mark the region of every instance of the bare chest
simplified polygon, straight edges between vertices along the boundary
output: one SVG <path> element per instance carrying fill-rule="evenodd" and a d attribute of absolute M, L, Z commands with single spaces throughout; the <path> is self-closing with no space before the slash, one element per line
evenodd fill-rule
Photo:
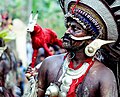
<path fill-rule="evenodd" d="M 83 82 L 77 86 L 77 87 L 75 91 L 76 91 L 76 97 L 99 97 L 100 96 L 99 93 L 100 89 L 99 91 L 99 84 L 98 80 L 94 74 L 92 74 L 88 73 Z"/>
<path fill-rule="evenodd" d="M 91 68 L 83 80 L 78 86 L 77 84 L 77 88 L 74 89 L 76 90 L 74 90 L 76 94 L 76 97 L 99 97 L 99 90 L 100 92 L 99 85 L 99 76 L 97 75 L 97 71 L 94 69 L 91 70 Z M 56 68 L 54 65 L 54 71 L 52 68 L 52 74 L 50 74 L 48 79 L 52 81 L 49 82 L 50 85 L 50 82 L 54 82 L 53 83 L 58 81 L 62 74 L 63 74 L 63 70 L 60 66 L 59 68 L 57 67 L 61 65 L 56 65 Z"/>

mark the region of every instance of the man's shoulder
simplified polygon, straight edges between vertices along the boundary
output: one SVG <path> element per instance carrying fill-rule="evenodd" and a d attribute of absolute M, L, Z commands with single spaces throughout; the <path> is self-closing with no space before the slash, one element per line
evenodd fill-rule
<path fill-rule="evenodd" d="M 60 54 L 56 55 L 53 55 L 46 58 L 45 58 L 44 62 L 53 62 L 55 59 L 55 61 L 60 60 L 62 60 L 65 55 L 66 54 Z"/>
<path fill-rule="evenodd" d="M 103 63 L 99 61 L 95 61 L 95 64 L 98 69 L 99 72 L 102 72 L 100 71 L 105 72 L 111 72 L 111 68 L 110 70 L 106 65 L 107 64 L 103 64 Z"/>
<path fill-rule="evenodd" d="M 49 68 L 53 66 L 56 66 L 57 64 L 57 66 L 62 63 L 64 58 L 65 54 L 60 54 L 58 55 L 53 55 L 46 58 L 44 60 L 42 63 L 41 67 L 44 68 Z"/>
<path fill-rule="evenodd" d="M 104 64 L 98 61 L 95 62 L 96 67 L 95 67 L 97 72 L 100 79 L 103 80 L 110 79 L 108 80 L 113 79 L 115 78 L 113 71 Z"/>

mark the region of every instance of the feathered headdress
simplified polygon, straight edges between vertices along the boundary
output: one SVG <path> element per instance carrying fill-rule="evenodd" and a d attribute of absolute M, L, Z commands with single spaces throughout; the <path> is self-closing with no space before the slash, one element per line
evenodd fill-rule
<path fill-rule="evenodd" d="M 120 34 L 119 36 L 120 30 L 120 0 L 59 0 L 60 5 L 65 15 L 65 21 L 66 23 L 68 19 L 71 18 L 77 21 L 83 28 L 89 32 L 88 34 L 91 34 L 93 39 L 98 38 L 106 40 L 112 40 L 116 41 L 113 47 L 113 44 L 111 48 L 111 49 L 116 52 L 120 55 Z"/>

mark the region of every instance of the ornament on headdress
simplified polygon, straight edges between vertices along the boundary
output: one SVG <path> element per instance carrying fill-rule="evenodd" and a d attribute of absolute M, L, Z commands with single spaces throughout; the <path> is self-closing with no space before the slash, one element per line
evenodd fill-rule
<path fill-rule="evenodd" d="M 99 39 L 94 39 L 96 40 L 93 40 L 90 44 L 86 46 L 85 50 L 85 54 L 90 57 L 94 56 L 97 50 L 101 48 L 100 47 L 106 44 L 111 43 L 116 41 L 103 40 Z"/>
<path fill-rule="evenodd" d="M 74 13 L 75 7 L 76 7 L 80 0 L 77 0 L 75 5 L 71 8 L 72 12 L 73 15 Z"/>
<path fill-rule="evenodd" d="M 35 23 L 37 23 L 38 13 L 37 11 L 37 13 L 34 17 L 33 19 L 33 11 L 30 16 L 28 25 L 27 30 L 27 32 L 29 32 L 31 36 L 32 42 L 33 51 L 32 60 L 31 67 L 34 67 L 36 60 L 38 52 L 38 49 L 42 47 L 44 48 L 46 53 L 47 53 L 47 56 L 53 55 L 52 54 L 49 49 L 48 46 L 48 44 L 55 44 L 61 47 L 62 47 L 62 42 L 61 40 L 57 38 L 57 34 L 52 30 L 47 28 L 43 28 L 37 24 Z"/>

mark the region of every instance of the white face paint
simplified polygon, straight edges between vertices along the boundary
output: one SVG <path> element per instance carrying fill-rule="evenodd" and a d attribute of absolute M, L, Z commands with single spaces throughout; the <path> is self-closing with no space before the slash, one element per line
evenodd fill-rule
<path fill-rule="evenodd" d="M 33 19 L 33 14 L 32 13 L 34 12 L 32 12 L 29 18 L 29 22 L 27 28 L 27 32 L 33 32 L 34 31 L 34 27 L 37 21 L 38 15 L 38 13 L 36 14 L 34 18 Z"/>

